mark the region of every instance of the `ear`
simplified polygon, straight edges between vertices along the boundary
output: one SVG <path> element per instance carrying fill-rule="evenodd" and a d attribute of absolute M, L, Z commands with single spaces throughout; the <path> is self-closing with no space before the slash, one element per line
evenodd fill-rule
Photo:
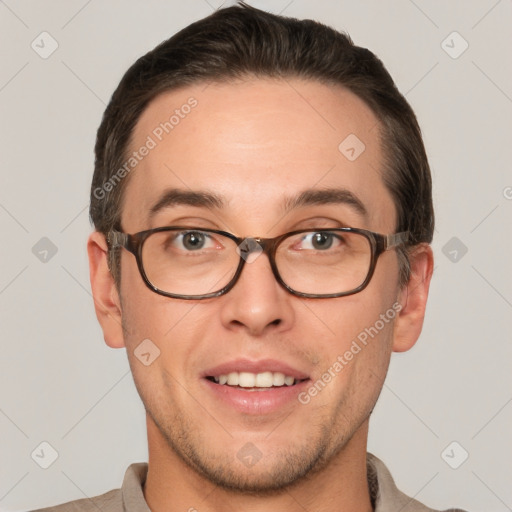
<path fill-rule="evenodd" d="M 115 348 L 120 348 L 124 347 L 124 339 L 122 325 L 122 317 L 121 306 L 118 292 L 112 275 L 108 267 L 107 248 L 106 238 L 102 233 L 95 231 L 89 237 L 87 244 L 87 248 L 89 260 L 90 279 L 94 302 L 96 315 L 104 334 L 104 339 L 108 346 Z"/>
<path fill-rule="evenodd" d="M 394 329 L 393 351 L 400 352 L 409 350 L 416 342 L 421 332 L 423 324 L 431 278 L 433 271 L 433 253 L 430 245 L 424 243 L 415 247 L 409 257 L 410 261 L 411 273 L 408 283 L 399 291 L 398 302 L 401 304 L 402 308 L 396 317 Z"/>

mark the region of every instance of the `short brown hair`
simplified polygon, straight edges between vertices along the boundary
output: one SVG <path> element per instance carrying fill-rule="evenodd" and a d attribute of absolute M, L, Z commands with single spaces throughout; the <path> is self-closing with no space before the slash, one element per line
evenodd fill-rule
<path fill-rule="evenodd" d="M 316 21 L 295 19 L 267 13 L 239 1 L 239 5 L 222 9 L 188 26 L 137 60 L 126 72 L 108 104 L 98 131 L 95 149 L 95 168 L 91 188 L 90 217 L 96 229 L 106 235 L 110 229 L 120 229 L 123 192 L 129 179 L 129 175 L 107 189 L 104 185 L 113 179 L 126 160 L 135 126 L 144 109 L 159 93 L 202 82 L 227 82 L 248 76 L 279 78 L 294 77 L 342 86 L 356 95 L 370 107 L 381 123 L 380 134 L 385 159 L 382 174 L 385 185 L 391 193 L 397 212 L 396 231 L 407 231 L 411 233 L 408 246 L 398 250 L 400 269 L 399 286 L 408 283 L 410 272 L 408 249 L 423 242 L 431 243 L 434 227 L 431 174 L 419 126 L 414 112 L 379 59 L 367 49 L 354 45 L 349 36 Z M 109 258 L 110 268 L 118 286 L 120 282 L 119 256 L 110 251 Z"/>

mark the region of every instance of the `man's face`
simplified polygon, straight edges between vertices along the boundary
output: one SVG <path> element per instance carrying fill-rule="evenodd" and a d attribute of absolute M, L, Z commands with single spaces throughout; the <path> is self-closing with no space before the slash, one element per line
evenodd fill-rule
<path fill-rule="evenodd" d="M 372 281 L 362 292 L 345 297 L 325 299 L 304 299 L 291 295 L 276 282 L 265 254 L 246 264 L 238 283 L 224 296 L 203 300 L 179 300 L 160 296 L 144 286 L 133 255 L 123 250 L 121 262 L 121 299 L 124 340 L 135 382 L 147 411 L 150 446 L 164 447 L 217 484 L 243 489 L 268 489 L 297 481 L 308 472 L 324 468 L 342 450 L 366 443 L 367 421 L 383 384 L 392 347 L 394 323 L 389 312 L 399 297 L 397 253 L 389 250 L 380 257 Z M 122 231 L 131 233 L 162 226 L 182 225 L 228 231 L 240 237 L 273 237 L 292 230 L 313 228 L 358 227 L 385 234 L 395 232 L 396 214 L 392 199 L 382 180 L 383 155 L 379 142 L 379 126 L 376 117 L 364 103 L 348 91 L 318 83 L 293 80 L 286 82 L 256 79 L 241 83 L 190 87 L 161 95 L 151 103 L 137 123 L 131 148 L 136 151 L 151 136 L 157 144 L 132 172 L 125 193 L 122 214 Z M 256 390 L 215 383 L 215 376 L 242 371 L 252 373 L 279 372 L 302 381 L 292 386 L 277 386 Z M 366 217 L 348 202 L 329 202 L 284 209 L 305 190 L 348 190 L 366 207 Z M 170 189 L 210 193 L 222 199 L 222 205 L 209 206 L 175 203 L 150 214 L 150 210 Z M 146 338 L 159 348 L 160 356 L 146 367 L 133 353 Z M 351 150 L 338 145 L 353 133 L 366 147 L 354 161 Z M 169 134 L 154 130 L 179 108 L 182 116 Z M 372 335 L 355 350 L 353 343 L 361 332 L 373 326 Z M 198 101 L 193 109 L 180 109 L 191 96 Z M 388 311 L 387 322 L 376 322 Z M 352 348 L 352 359 L 343 355 Z M 308 392 L 319 381 L 316 392 Z"/>

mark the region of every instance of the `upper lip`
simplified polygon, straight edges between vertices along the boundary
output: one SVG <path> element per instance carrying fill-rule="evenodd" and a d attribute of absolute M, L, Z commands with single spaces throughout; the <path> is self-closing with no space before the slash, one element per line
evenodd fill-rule
<path fill-rule="evenodd" d="M 303 380 L 309 378 L 307 374 L 281 361 L 273 359 L 254 360 L 242 359 L 238 359 L 220 364 L 203 372 L 202 377 L 214 377 L 222 375 L 226 375 L 232 372 L 246 372 L 258 374 L 268 371 L 273 372 L 280 372 L 287 376 L 291 376 L 298 380 Z"/>

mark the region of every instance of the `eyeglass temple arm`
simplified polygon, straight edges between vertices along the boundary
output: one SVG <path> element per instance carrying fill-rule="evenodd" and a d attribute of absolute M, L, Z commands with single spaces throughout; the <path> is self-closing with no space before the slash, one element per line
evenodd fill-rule
<path fill-rule="evenodd" d="M 390 234 L 384 236 L 384 251 L 400 245 L 408 243 L 410 233 L 407 230 L 406 232 L 402 232 Z"/>
<path fill-rule="evenodd" d="M 119 231 L 111 230 L 107 235 L 107 243 L 110 249 L 114 249 L 118 247 L 125 247 L 128 241 L 128 235 Z"/>

